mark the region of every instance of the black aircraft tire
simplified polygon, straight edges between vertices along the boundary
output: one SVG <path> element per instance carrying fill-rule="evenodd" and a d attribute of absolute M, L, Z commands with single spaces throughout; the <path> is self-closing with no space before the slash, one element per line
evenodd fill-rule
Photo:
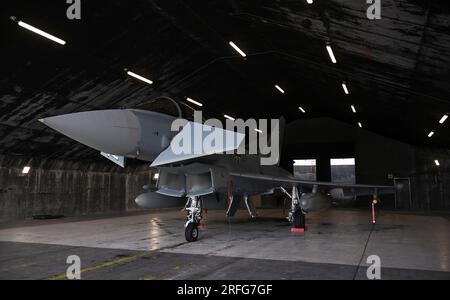
<path fill-rule="evenodd" d="M 188 223 L 188 224 L 185 229 L 185 235 L 186 241 L 191 242 L 193 242 L 197 240 L 198 239 L 198 235 L 199 233 L 197 225 L 193 223 Z"/>
<path fill-rule="evenodd" d="M 304 228 L 305 226 L 305 216 L 300 209 L 299 209 L 295 211 L 293 217 L 293 227 L 296 228 Z"/>

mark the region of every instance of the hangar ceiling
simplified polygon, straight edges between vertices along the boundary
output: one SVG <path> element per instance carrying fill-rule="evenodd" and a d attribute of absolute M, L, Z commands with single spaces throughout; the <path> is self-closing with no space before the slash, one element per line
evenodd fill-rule
<path fill-rule="evenodd" d="M 331 117 L 356 126 L 360 121 L 364 128 L 411 144 L 450 148 L 450 131 L 448 121 L 442 125 L 438 123 L 443 114 L 450 112 L 450 11 L 448 1 L 382 0 L 381 20 L 368 20 L 366 16 L 367 1 L 316 0 L 310 5 L 303 0 L 275 1 L 148 1 L 81 1 L 81 20 L 68 20 L 66 16 L 67 1 L 28 1 L 16 0 L 2 5 L 1 17 L 0 122 L 0 153 L 55 158 L 93 158 L 97 153 L 57 133 L 37 122 L 38 118 L 79 111 L 125 107 L 162 95 L 182 101 L 188 96 L 204 103 L 204 113 L 209 117 L 219 117 L 224 114 L 245 118 L 265 118 L 283 115 L 289 120 L 311 117 Z M 11 20 L 12 16 L 65 39 L 67 44 L 62 46 L 24 30 Z M 152 79 L 155 84 L 149 85 L 125 75 L 125 68 Z M 338 63 L 332 64 L 325 47 L 327 40 L 331 44 Z M 233 40 L 248 56 L 244 59 L 227 44 Z M 347 96 L 341 85 L 345 81 L 350 92 Z M 284 95 L 273 87 L 276 83 L 284 89 Z M 349 107 L 353 104 L 357 109 L 356 115 Z M 431 130 L 435 131 L 434 137 L 426 137 Z M 299 109 L 299 105 L 307 111 L 304 115 Z"/>

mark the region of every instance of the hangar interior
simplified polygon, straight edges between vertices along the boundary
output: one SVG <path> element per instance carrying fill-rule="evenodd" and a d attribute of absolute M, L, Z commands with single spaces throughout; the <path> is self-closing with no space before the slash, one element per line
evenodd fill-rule
<path fill-rule="evenodd" d="M 18 0 L 1 7 L 2 66 L 0 82 L 0 279 L 65 279 L 67 255 L 78 254 L 88 270 L 81 275 L 85 279 L 366 279 L 367 257 L 373 253 L 381 257 L 383 279 L 450 279 L 450 121 L 446 120 L 450 111 L 450 7 L 447 1 L 406 0 L 381 2 L 381 19 L 368 19 L 366 1 L 289 1 L 157 1 L 81 1 L 81 19 L 69 19 L 66 1 L 32 1 Z M 371 222 L 371 197 L 362 196 L 353 201 L 327 211 L 308 214 L 306 232 L 298 234 L 290 232 L 277 199 L 270 196 L 254 197 L 259 216 L 250 219 L 243 204 L 235 217 L 225 217 L 226 201 L 210 208 L 199 241 L 187 244 L 183 237 L 184 213 L 176 209 L 142 209 L 135 202 L 144 185 L 156 185 L 158 171 L 147 162 L 129 159 L 124 169 L 101 156 L 99 152 L 46 126 L 38 119 L 77 112 L 129 108 L 157 97 L 169 97 L 180 103 L 195 99 L 206 118 L 270 119 L 284 117 L 287 123 L 282 145 L 281 166 L 293 173 L 293 160 L 314 160 L 315 180 L 332 181 L 331 159 L 354 158 L 354 183 L 389 185 L 401 182 L 403 188 L 392 195 L 381 196 L 376 208 L 377 224 Z M 60 45 L 19 26 L 21 20 L 64 39 L 65 45 Z M 152 80 L 150 84 L 129 75 L 130 71 Z M 333 59 L 327 47 L 332 47 Z"/>

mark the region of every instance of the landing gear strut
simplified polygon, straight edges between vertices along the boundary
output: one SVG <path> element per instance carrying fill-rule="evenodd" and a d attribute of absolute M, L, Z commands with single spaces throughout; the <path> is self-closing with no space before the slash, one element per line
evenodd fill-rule
<path fill-rule="evenodd" d="M 202 218 L 202 201 L 198 197 L 194 196 L 195 197 L 189 197 L 185 206 L 185 209 L 187 213 L 187 217 L 185 225 L 185 237 L 188 242 L 192 242 L 198 240 L 199 232 L 198 227 Z"/>
<path fill-rule="evenodd" d="M 293 228 L 300 228 L 304 230 L 305 226 L 305 215 L 302 211 L 301 209 L 296 209 L 293 214 L 292 219 Z"/>
<path fill-rule="evenodd" d="M 304 232 L 305 228 L 305 213 L 302 209 L 300 205 L 300 198 L 297 187 L 293 185 L 292 192 L 290 195 L 283 187 L 282 190 L 287 196 L 291 198 L 291 207 L 289 211 L 288 220 L 292 223 L 293 227 L 291 228 L 291 232 Z"/>

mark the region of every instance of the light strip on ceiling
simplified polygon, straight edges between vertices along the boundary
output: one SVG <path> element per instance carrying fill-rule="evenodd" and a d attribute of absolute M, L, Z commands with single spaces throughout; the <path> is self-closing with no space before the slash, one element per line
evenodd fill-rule
<path fill-rule="evenodd" d="M 235 49 L 242 57 L 246 57 L 245 51 L 244 53 L 234 42 L 230 41 L 229 40 L 229 45 Z"/>
<path fill-rule="evenodd" d="M 152 84 L 153 82 L 153 81 L 142 76 L 130 71 L 127 71 L 127 73 L 128 75 L 140 80 L 149 84 Z"/>
<path fill-rule="evenodd" d="M 303 113 L 307 113 L 306 112 L 303 108 L 299 106 L 299 110 Z"/>
<path fill-rule="evenodd" d="M 446 113 L 445 115 L 443 115 L 439 122 L 441 124 L 442 124 L 447 120 L 448 116 Z"/>
<path fill-rule="evenodd" d="M 230 120 L 234 121 L 236 119 L 228 115 L 224 114 L 224 117 Z"/>
<path fill-rule="evenodd" d="M 332 49 L 331 46 L 332 45 L 327 44 L 326 48 L 330 57 L 330 58 L 333 63 L 336 63 L 337 62 Z"/>
<path fill-rule="evenodd" d="M 285 92 L 279 85 L 275 85 L 275 88 L 279 91 L 284 94 Z"/>
<path fill-rule="evenodd" d="M 202 105 L 203 107 L 203 104 L 191 98 L 187 97 L 186 100 L 192 103 L 201 107 Z"/>
<path fill-rule="evenodd" d="M 347 86 L 345 82 L 343 82 L 342 85 L 343 91 L 344 89 L 345 94 L 349 94 L 349 92 Z"/>
<path fill-rule="evenodd" d="M 353 113 L 356 113 L 357 112 L 355 106 L 353 105 L 351 105 L 351 109 Z"/>
<path fill-rule="evenodd" d="M 43 31 L 37 28 L 22 21 L 19 21 L 18 24 L 20 26 L 35 33 L 53 41 L 62 45 L 65 45 L 66 43 L 67 42 L 63 40 L 50 34 Z"/>

